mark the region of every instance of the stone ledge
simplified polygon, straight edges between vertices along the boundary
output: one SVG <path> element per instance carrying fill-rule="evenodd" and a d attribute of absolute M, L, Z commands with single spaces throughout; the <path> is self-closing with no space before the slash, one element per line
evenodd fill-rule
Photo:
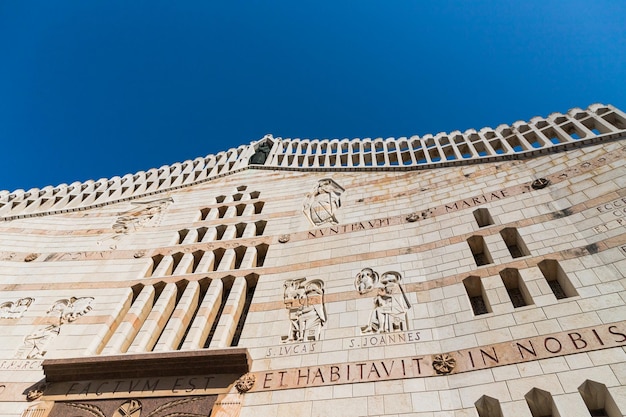
<path fill-rule="evenodd" d="M 189 351 L 177 351 L 158 353 L 151 352 L 147 353 L 56 359 L 45 359 L 42 365 L 47 382 L 58 382 L 128 378 L 142 378 L 189 375 L 222 374 L 243 374 L 249 371 L 251 364 L 251 358 L 246 348 L 233 348 L 231 349 L 212 349 Z"/>

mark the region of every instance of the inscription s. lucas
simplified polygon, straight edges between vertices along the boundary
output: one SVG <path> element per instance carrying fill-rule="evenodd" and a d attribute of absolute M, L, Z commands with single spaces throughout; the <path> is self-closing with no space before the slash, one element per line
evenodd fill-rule
<path fill-rule="evenodd" d="M 276 346 L 267 348 L 266 357 L 286 356 L 302 354 L 313 353 L 317 352 L 317 347 L 315 342 L 309 342 L 311 343 L 306 343 L 286 344 L 282 346 Z"/>

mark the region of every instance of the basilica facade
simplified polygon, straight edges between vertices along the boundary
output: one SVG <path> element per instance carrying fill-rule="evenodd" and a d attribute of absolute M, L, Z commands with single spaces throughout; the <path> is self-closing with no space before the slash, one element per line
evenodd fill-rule
<path fill-rule="evenodd" d="M 399 138 L 311 140 L 267 137 L 214 155 L 119 177 L 0 194 L 0 417 L 123 416 L 143 417 L 190 416 L 372 416 L 467 417 L 623 416 L 626 406 L 626 114 L 611 105 L 598 104 L 491 128 Z"/>

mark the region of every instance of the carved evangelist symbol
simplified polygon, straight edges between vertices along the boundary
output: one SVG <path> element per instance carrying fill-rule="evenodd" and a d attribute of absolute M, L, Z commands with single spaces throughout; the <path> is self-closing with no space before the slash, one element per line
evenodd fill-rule
<path fill-rule="evenodd" d="M 303 209 L 304 213 L 307 217 L 316 227 L 327 223 L 334 224 L 338 223 L 336 216 L 338 210 L 341 205 L 341 195 L 345 190 L 333 180 L 329 178 L 325 178 L 318 181 L 312 192 L 307 194 Z"/>
<path fill-rule="evenodd" d="M 47 352 L 47 348 L 50 343 L 60 332 L 62 325 L 72 322 L 91 311 L 92 307 L 93 297 L 82 297 L 78 298 L 72 297 L 69 299 L 62 299 L 55 302 L 47 313 L 48 316 L 54 318 L 52 323 L 45 326 L 40 327 L 25 337 L 23 344 L 16 354 L 16 358 L 35 359 L 41 359 Z"/>
<path fill-rule="evenodd" d="M 408 320 L 407 313 L 411 306 L 407 296 L 401 283 L 402 277 L 400 273 L 393 271 L 388 271 L 380 275 L 371 268 L 365 268 L 356 275 L 354 286 L 356 290 L 361 294 L 365 294 L 375 290 L 376 294 L 373 300 L 374 307 L 370 315 L 369 322 L 367 325 L 361 328 L 362 334 L 377 333 L 385 333 L 408 330 Z"/>
<path fill-rule="evenodd" d="M 282 338 L 282 342 L 305 341 L 312 341 L 319 340 L 320 336 L 321 330 L 326 321 L 326 315 L 324 303 L 324 281 L 317 279 L 306 282 L 306 278 L 299 278 L 285 281 L 284 286 L 284 303 L 289 315 L 290 326 L 288 335 Z"/>
<path fill-rule="evenodd" d="M 122 212 L 112 227 L 115 232 L 119 234 L 126 234 L 137 230 L 156 222 L 162 213 L 173 200 L 172 197 L 155 200 L 140 202 L 131 202 L 135 207 L 125 212 Z"/>
<path fill-rule="evenodd" d="M 28 297 L 18 299 L 14 302 L 5 302 L 0 305 L 0 318 L 20 318 L 33 302 L 35 298 Z"/>
<path fill-rule="evenodd" d="M 100 245 L 107 241 L 114 240 L 109 246 L 112 250 L 117 248 L 116 242 L 120 240 L 122 236 L 140 230 L 145 227 L 157 225 L 163 215 L 166 208 L 175 200 L 171 197 L 154 200 L 139 202 L 130 202 L 134 207 L 129 210 L 118 213 L 119 216 L 111 227 L 115 233 L 113 236 L 108 236 L 97 242 Z"/>

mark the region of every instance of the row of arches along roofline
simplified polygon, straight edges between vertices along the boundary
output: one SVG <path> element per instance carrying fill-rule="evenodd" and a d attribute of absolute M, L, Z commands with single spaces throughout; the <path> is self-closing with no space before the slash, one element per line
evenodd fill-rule
<path fill-rule="evenodd" d="M 566 114 L 554 113 L 546 118 L 536 117 L 529 122 L 518 121 L 510 125 L 500 125 L 495 129 L 487 128 L 432 135 L 382 139 L 354 139 L 310 140 L 271 138 L 272 146 L 264 165 L 270 167 L 304 168 L 309 167 L 331 168 L 424 165 L 516 154 L 572 143 L 609 134 L 622 133 L 626 130 L 626 115 L 611 105 L 594 104 L 586 110 L 576 108 Z M 258 141 L 209 156 L 126 175 L 122 177 L 103 178 L 96 181 L 77 182 L 28 190 L 0 191 L 0 217 L 11 218 L 17 215 L 32 215 L 107 204 L 126 199 L 131 199 L 204 181 L 247 167 L 248 161 L 262 141 Z"/>

